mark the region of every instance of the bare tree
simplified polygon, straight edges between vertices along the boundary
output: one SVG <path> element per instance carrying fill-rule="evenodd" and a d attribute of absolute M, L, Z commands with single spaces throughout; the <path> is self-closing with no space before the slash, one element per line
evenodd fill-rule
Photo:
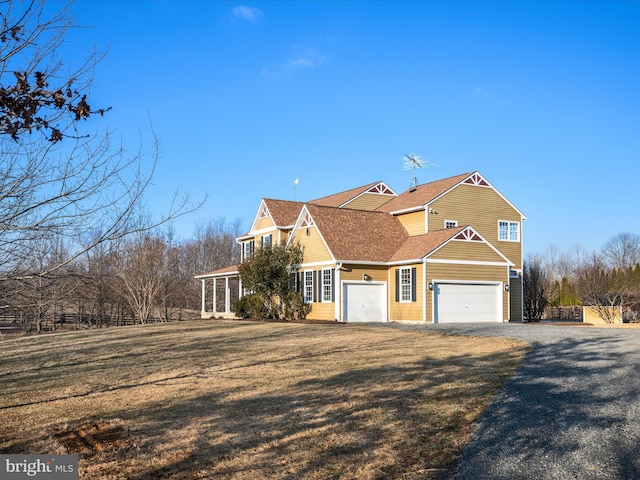
<path fill-rule="evenodd" d="M 7 8 L 0 16 L 0 159 L 2 166 L 0 173 L 0 281 L 46 277 L 67 266 L 101 244 L 119 240 L 133 232 L 151 229 L 200 206 L 191 204 L 187 196 L 174 195 L 174 201 L 168 212 L 153 224 L 135 228 L 132 218 L 153 175 L 158 158 L 158 142 L 154 135 L 151 152 L 146 159 L 141 150 L 132 155 L 126 155 L 122 145 L 114 144 L 108 131 L 94 133 L 89 136 L 80 134 L 80 123 L 97 112 L 104 113 L 105 109 L 93 110 L 88 106 L 88 93 L 92 80 L 92 67 L 102 58 L 94 52 L 74 70 L 57 56 L 60 45 L 64 42 L 71 26 L 68 4 L 47 18 L 44 0 L 19 1 L 7 0 L 1 3 Z M 67 247 L 67 254 L 44 267 L 29 261 L 32 245 L 53 237 L 62 239 Z M 142 166 L 146 160 L 151 166 L 145 171 Z"/>
<path fill-rule="evenodd" d="M 127 239 L 120 253 L 117 269 L 118 289 L 129 306 L 141 323 L 147 323 L 151 318 L 162 292 L 167 271 L 171 269 L 170 263 L 173 259 L 169 256 L 166 242 L 162 235 L 146 232 Z"/>
<path fill-rule="evenodd" d="M 640 235 L 628 232 L 624 232 L 613 236 L 604 244 L 602 251 L 604 257 L 611 268 L 620 269 L 634 268 L 640 261 Z"/>
<path fill-rule="evenodd" d="M 530 257 L 523 264 L 524 302 L 524 316 L 530 321 L 538 322 L 542 317 L 548 302 L 548 287 L 550 283 L 545 270 L 539 257 Z"/>

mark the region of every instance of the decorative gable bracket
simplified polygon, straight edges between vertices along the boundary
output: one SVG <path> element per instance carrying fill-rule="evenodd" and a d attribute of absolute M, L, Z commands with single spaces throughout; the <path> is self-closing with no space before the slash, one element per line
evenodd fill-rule
<path fill-rule="evenodd" d="M 489 183 L 478 173 L 476 172 L 462 182 L 464 184 L 468 184 L 476 186 L 479 186 L 490 187 Z"/>
<path fill-rule="evenodd" d="M 367 190 L 366 193 L 378 194 L 389 195 L 395 196 L 396 194 L 388 187 L 382 182 L 381 182 Z"/>
<path fill-rule="evenodd" d="M 463 241 L 467 241 L 482 242 L 483 240 L 471 227 L 467 227 L 454 237 L 453 240 Z"/>

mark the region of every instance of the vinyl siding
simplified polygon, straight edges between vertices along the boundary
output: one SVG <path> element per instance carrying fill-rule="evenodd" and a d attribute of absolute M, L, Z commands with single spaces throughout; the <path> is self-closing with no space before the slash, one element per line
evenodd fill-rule
<path fill-rule="evenodd" d="M 261 230 L 269 228 L 275 228 L 275 225 L 272 218 L 270 217 L 263 217 L 257 221 L 255 226 L 255 230 Z"/>
<path fill-rule="evenodd" d="M 307 228 L 302 228 L 298 230 L 295 239 L 304 249 L 304 256 L 303 263 L 309 263 L 324 262 L 332 260 L 332 257 L 328 249 L 322 239 L 316 227 L 314 226 Z M 307 236 L 307 230 L 309 233 Z"/>
<path fill-rule="evenodd" d="M 389 201 L 393 197 L 389 195 L 376 194 L 372 193 L 364 193 L 364 194 L 349 202 L 342 207 L 345 208 L 372 211 L 376 209 L 385 203 Z"/>
<path fill-rule="evenodd" d="M 328 320 L 332 321 L 335 320 L 335 302 L 327 303 L 313 302 L 315 303 L 311 303 L 312 308 L 310 313 L 306 317 L 307 319 L 316 320 Z"/>
<path fill-rule="evenodd" d="M 441 281 L 445 280 L 467 282 L 479 281 L 482 282 L 502 282 L 502 284 L 508 284 L 508 267 L 504 266 L 490 266 L 476 265 L 454 264 L 433 264 L 427 263 L 427 283 L 437 280 Z M 427 298 L 427 322 L 433 322 L 433 292 L 429 291 Z M 508 316 L 508 308 L 509 293 L 503 291 L 503 311 L 505 316 Z"/>
<path fill-rule="evenodd" d="M 498 241 L 498 221 L 503 220 L 516 222 L 520 223 L 520 235 L 522 236 L 522 220 L 520 214 L 492 188 L 461 184 L 430 205 L 438 214 L 428 216 L 429 229 L 442 229 L 442 219 L 457 220 L 459 225 L 470 225 L 476 230 L 490 243 L 499 250 L 515 264 L 515 269 L 522 269 L 522 249 L 521 242 Z"/>
<path fill-rule="evenodd" d="M 420 210 L 420 211 L 403 214 L 397 216 L 401 223 L 407 231 L 409 235 L 413 236 L 417 235 L 421 235 L 426 233 L 425 221 L 425 210 Z"/>
<path fill-rule="evenodd" d="M 496 262 L 505 263 L 505 260 L 494 250 L 490 246 L 483 242 L 465 241 L 452 240 L 439 250 L 429 256 L 429 259 L 439 259 L 469 261 Z"/>
<path fill-rule="evenodd" d="M 384 266 L 349 265 L 344 265 L 340 272 L 340 277 L 341 281 L 348 281 L 361 280 L 364 273 L 371 277 L 371 281 L 382 282 L 388 282 L 388 268 Z"/>

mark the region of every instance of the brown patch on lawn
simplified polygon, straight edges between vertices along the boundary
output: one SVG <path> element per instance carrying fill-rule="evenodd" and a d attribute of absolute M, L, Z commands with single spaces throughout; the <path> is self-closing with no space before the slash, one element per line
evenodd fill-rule
<path fill-rule="evenodd" d="M 71 427 L 57 428 L 53 429 L 52 434 L 55 439 L 61 444 L 68 454 L 80 454 L 88 456 L 98 453 L 113 452 L 132 446 L 133 443 L 123 426 L 105 421 L 99 421 L 97 422 L 87 422 Z"/>

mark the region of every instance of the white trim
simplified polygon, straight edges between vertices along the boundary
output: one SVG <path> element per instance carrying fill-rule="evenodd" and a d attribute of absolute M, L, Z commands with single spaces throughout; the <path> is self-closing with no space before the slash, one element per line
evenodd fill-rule
<path fill-rule="evenodd" d="M 423 259 L 422 265 L 423 275 L 423 286 L 421 290 L 423 293 L 422 297 L 423 297 L 422 301 L 423 305 L 422 304 L 423 316 L 422 321 L 426 323 L 427 295 L 428 290 L 427 285 L 427 276 L 426 259 Z"/>
<path fill-rule="evenodd" d="M 199 279 L 216 278 L 223 277 L 227 276 L 230 277 L 238 276 L 240 272 L 236 271 L 232 271 L 220 273 L 212 274 L 203 274 L 195 276 L 194 277 L 194 278 Z"/>
<path fill-rule="evenodd" d="M 390 214 L 395 216 L 408 213 L 416 212 L 422 210 L 426 210 L 425 205 L 419 205 L 421 206 L 416 206 L 410 207 L 400 210 L 389 212 Z"/>
<path fill-rule="evenodd" d="M 397 276 L 399 284 L 395 287 L 398 288 L 398 303 L 412 303 L 413 282 L 412 271 L 414 267 L 408 266 L 397 268 L 398 274 Z M 409 271 L 409 282 L 408 284 L 409 288 L 409 292 L 408 299 L 403 299 L 403 271 Z"/>
<path fill-rule="evenodd" d="M 497 237 L 498 242 L 521 243 L 521 233 L 522 223 L 521 221 L 517 221 L 502 219 L 498 219 L 497 226 L 498 226 Z M 504 239 L 500 238 L 501 231 L 500 226 L 501 223 L 507 223 L 507 237 L 509 238 Z M 517 239 L 513 240 L 510 238 L 511 234 L 511 224 L 517 224 L 518 228 L 517 231 Z"/>

